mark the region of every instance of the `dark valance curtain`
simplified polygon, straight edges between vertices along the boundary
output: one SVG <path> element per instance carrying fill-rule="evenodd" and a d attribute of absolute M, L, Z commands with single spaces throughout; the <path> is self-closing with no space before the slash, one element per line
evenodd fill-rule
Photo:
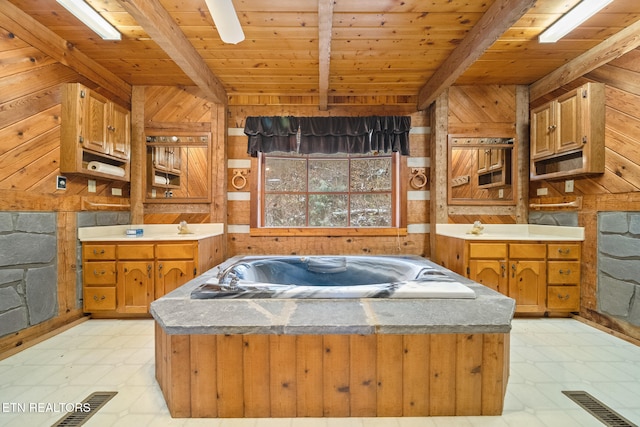
<path fill-rule="evenodd" d="M 297 136 L 299 125 L 297 117 L 284 117 L 276 116 L 274 117 L 247 117 L 244 132 L 248 137 L 248 152 L 252 157 L 256 157 L 257 152 L 266 152 L 279 151 L 288 152 L 297 150 Z"/>
<path fill-rule="evenodd" d="M 362 117 L 248 117 L 245 126 L 245 134 L 249 136 L 248 153 L 255 158 L 258 151 L 265 152 L 277 151 L 296 152 L 304 154 L 319 153 L 323 154 L 342 153 L 356 153 L 363 154 L 377 151 L 384 152 L 394 151 L 405 155 L 409 155 L 409 132 L 412 119 L 408 116 L 370 116 Z M 293 129 L 294 124 L 299 125 L 300 139 L 299 147 L 296 146 L 295 135 L 298 129 Z M 287 127 L 280 122 L 286 120 Z M 285 143 L 285 132 L 289 138 Z"/>

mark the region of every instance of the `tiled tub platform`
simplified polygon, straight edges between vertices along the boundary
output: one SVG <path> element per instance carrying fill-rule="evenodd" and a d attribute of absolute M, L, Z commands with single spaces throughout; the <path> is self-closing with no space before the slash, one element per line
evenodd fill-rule
<path fill-rule="evenodd" d="M 509 370 L 509 335 L 514 308 L 513 300 L 456 275 L 458 279 L 476 292 L 476 299 L 426 299 L 404 300 L 365 299 L 319 300 L 192 300 L 189 292 L 217 273 L 213 269 L 153 303 L 151 310 L 156 322 L 156 375 L 172 417 L 341 417 L 479 415 L 501 415 Z"/>

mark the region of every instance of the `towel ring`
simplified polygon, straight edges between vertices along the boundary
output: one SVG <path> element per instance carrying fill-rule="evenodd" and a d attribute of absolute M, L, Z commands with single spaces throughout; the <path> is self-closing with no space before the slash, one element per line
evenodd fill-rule
<path fill-rule="evenodd" d="M 247 174 L 247 170 L 245 169 L 234 169 L 234 174 L 231 181 L 233 187 L 237 190 L 243 190 L 247 183 L 247 180 L 245 176 Z"/>
<path fill-rule="evenodd" d="M 410 179 L 410 184 L 412 188 L 417 189 L 422 189 L 427 185 L 428 181 L 425 168 L 416 168 L 411 171 L 412 175 Z"/>

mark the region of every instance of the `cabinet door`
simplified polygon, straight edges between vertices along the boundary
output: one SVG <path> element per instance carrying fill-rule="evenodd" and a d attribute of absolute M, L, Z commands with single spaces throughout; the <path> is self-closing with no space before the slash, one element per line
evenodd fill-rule
<path fill-rule="evenodd" d="M 195 267 L 195 262 L 192 260 L 157 260 L 155 287 L 155 298 L 157 299 L 181 286 L 188 281 L 194 278 L 196 274 Z"/>
<path fill-rule="evenodd" d="M 546 306 L 546 261 L 528 260 L 510 260 L 509 287 L 509 296 L 516 300 L 516 312 L 525 313 L 544 313 Z"/>
<path fill-rule="evenodd" d="M 107 132 L 107 124 L 109 112 L 109 103 L 106 98 L 90 90 L 82 90 L 86 98 L 84 120 L 83 128 L 84 128 L 82 144 L 84 148 L 103 154 L 110 154 L 110 150 Z"/>
<path fill-rule="evenodd" d="M 553 107 L 555 103 L 552 102 L 532 110 L 531 115 L 531 122 L 530 126 L 531 132 L 531 158 L 536 159 L 552 155 L 554 152 L 555 144 L 553 139 L 554 135 L 554 111 Z"/>
<path fill-rule="evenodd" d="M 147 313 L 154 295 L 153 282 L 153 261 L 120 261 L 118 265 L 117 300 L 117 311 L 124 313 Z"/>
<path fill-rule="evenodd" d="M 581 121 L 580 104 L 580 90 L 575 90 L 558 98 L 556 110 L 556 121 L 555 154 L 573 150 L 581 147 L 581 132 L 580 125 Z"/>
<path fill-rule="evenodd" d="M 508 291 L 506 273 L 506 260 L 469 260 L 469 278 L 500 293 L 507 295 Z"/>
<path fill-rule="evenodd" d="M 108 140 L 110 145 L 111 155 L 120 159 L 129 160 L 130 156 L 131 143 L 130 142 L 130 112 L 126 109 L 114 103 L 110 103 L 110 110 L 109 123 L 107 127 L 108 131 Z"/>
<path fill-rule="evenodd" d="M 490 150 L 481 148 L 477 150 L 478 160 L 478 166 L 477 170 L 478 174 L 480 174 L 488 172 L 489 168 L 489 160 Z"/>

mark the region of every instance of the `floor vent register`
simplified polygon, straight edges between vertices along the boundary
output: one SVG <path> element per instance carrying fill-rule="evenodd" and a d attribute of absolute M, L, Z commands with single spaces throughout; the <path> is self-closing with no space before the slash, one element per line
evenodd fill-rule
<path fill-rule="evenodd" d="M 561 391 L 568 397 L 608 427 L 638 427 L 638 426 L 625 418 L 586 392 L 582 391 Z"/>
<path fill-rule="evenodd" d="M 69 413 L 52 425 L 52 427 L 75 427 L 83 425 L 90 418 L 112 398 L 118 393 L 116 392 L 95 392 L 91 394 L 83 401 L 81 406 L 83 410 L 74 411 Z"/>

